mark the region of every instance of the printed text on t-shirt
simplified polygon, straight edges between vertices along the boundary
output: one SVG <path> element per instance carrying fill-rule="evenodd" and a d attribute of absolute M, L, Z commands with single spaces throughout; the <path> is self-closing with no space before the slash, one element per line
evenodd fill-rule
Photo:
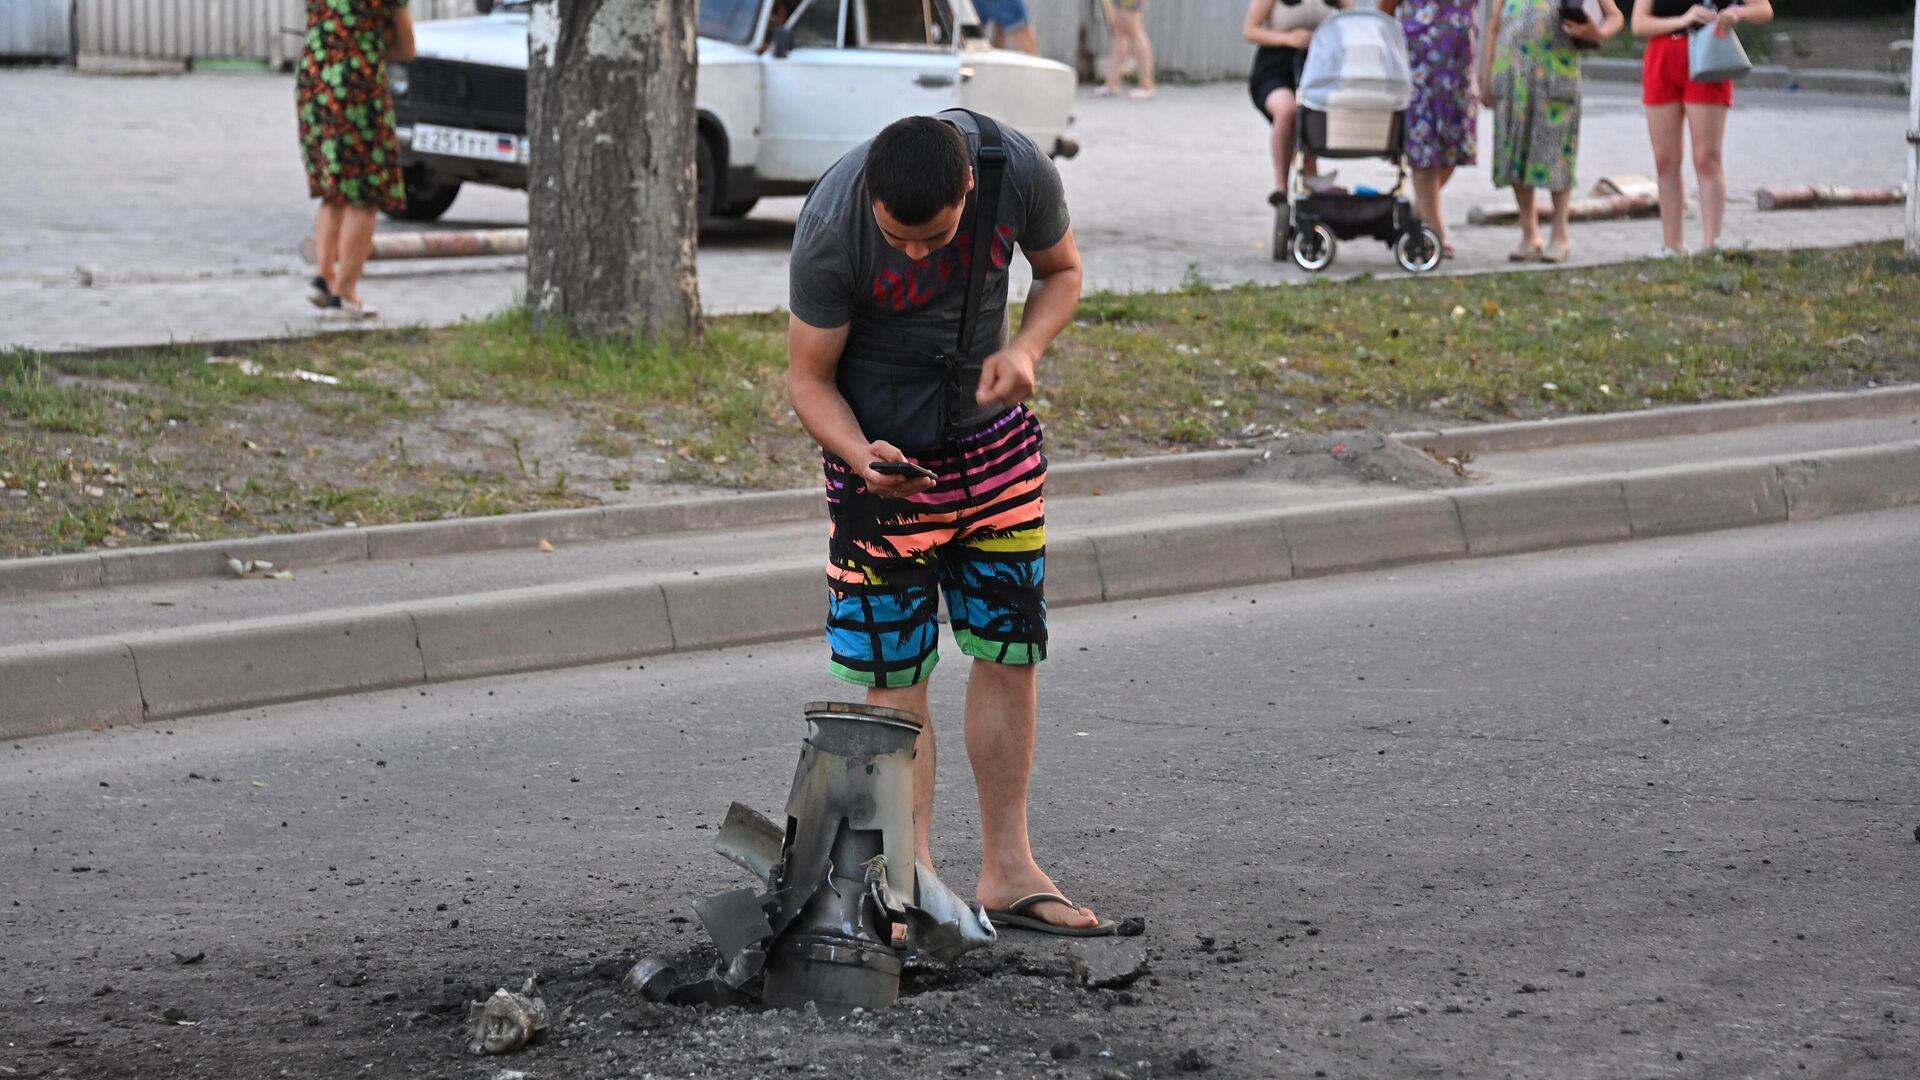
<path fill-rule="evenodd" d="M 894 268 L 884 268 L 876 274 L 870 285 L 874 305 L 899 312 L 923 307 L 951 286 L 963 287 L 970 269 L 973 246 L 972 233 L 956 234 L 953 241 L 926 258 L 912 261 L 904 273 Z M 993 268 L 1003 270 L 1009 265 L 1014 241 L 1013 227 L 1006 225 L 996 227 L 992 254 Z"/>

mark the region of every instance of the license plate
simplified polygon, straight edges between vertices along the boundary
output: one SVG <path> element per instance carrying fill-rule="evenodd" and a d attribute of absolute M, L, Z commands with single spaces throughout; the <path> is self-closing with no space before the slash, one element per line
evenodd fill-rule
<path fill-rule="evenodd" d="M 465 157 L 498 162 L 525 164 L 528 159 L 525 137 L 515 135 L 416 123 L 412 133 L 412 147 L 415 152 Z"/>

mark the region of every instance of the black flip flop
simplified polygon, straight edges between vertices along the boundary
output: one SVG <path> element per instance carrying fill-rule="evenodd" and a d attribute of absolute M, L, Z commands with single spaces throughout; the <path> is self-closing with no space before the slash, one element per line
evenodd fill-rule
<path fill-rule="evenodd" d="M 1091 927 L 1069 927 L 1056 924 L 1025 914 L 1036 905 L 1045 902 L 1055 902 L 1077 910 L 1079 906 L 1057 893 L 1041 892 L 1022 897 L 1003 910 L 988 909 L 985 914 L 997 929 L 1015 929 L 1066 937 L 1093 937 L 1113 935 L 1117 929 L 1117 924 L 1110 920 L 1101 920 Z"/>

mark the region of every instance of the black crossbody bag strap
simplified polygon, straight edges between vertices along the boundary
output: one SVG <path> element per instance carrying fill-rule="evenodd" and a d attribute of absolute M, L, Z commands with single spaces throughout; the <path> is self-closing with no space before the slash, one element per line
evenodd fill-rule
<path fill-rule="evenodd" d="M 974 326 L 981 306 L 987 270 L 991 263 L 998 218 L 998 203 L 1007 162 L 1007 156 L 999 127 L 989 116 L 967 110 L 977 123 L 979 135 L 976 184 L 972 199 L 974 206 L 974 231 L 972 239 L 969 274 L 962 312 L 956 349 L 948 359 L 950 388 L 948 434 L 951 439 L 957 430 L 952 418 L 971 388 L 960 385 L 972 345 Z"/>

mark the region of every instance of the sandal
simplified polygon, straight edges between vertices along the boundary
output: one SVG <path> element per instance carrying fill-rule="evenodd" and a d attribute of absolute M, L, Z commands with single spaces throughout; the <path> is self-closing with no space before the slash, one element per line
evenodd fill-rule
<path fill-rule="evenodd" d="M 1565 263 L 1570 256 L 1570 240 L 1561 240 L 1547 245 L 1537 256 L 1538 260 L 1545 263 L 1556 264 Z"/>
<path fill-rule="evenodd" d="M 316 276 L 311 279 L 306 295 L 308 302 L 317 308 L 325 309 L 331 306 L 332 294 L 325 278 L 320 276 Z"/>
<path fill-rule="evenodd" d="M 332 297 L 328 306 L 328 312 L 349 320 L 371 320 L 379 317 L 379 310 L 372 305 L 361 302 L 350 301 L 336 295 Z"/>
<path fill-rule="evenodd" d="M 997 929 L 1015 929 L 1066 937 L 1093 937 L 1114 935 L 1118 925 L 1111 920 L 1101 920 L 1091 927 L 1070 927 L 1057 924 L 1026 914 L 1036 905 L 1046 902 L 1056 902 L 1078 911 L 1078 906 L 1063 896 L 1055 893 L 1041 892 L 1022 897 L 1003 910 L 989 909 L 984 913 Z"/>
<path fill-rule="evenodd" d="M 1537 242 L 1530 244 L 1524 242 L 1508 254 L 1509 261 L 1517 263 L 1540 261 L 1542 248 Z"/>

